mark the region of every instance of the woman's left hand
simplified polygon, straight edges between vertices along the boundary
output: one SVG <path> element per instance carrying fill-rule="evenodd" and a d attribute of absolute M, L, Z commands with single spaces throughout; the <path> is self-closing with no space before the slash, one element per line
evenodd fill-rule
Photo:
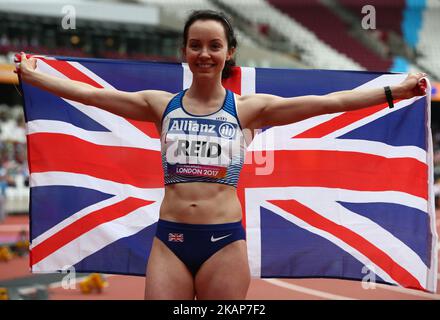
<path fill-rule="evenodd" d="M 415 96 L 421 96 L 426 95 L 427 91 L 427 87 L 426 74 L 424 73 L 411 73 L 405 80 L 398 85 L 395 91 L 393 89 L 393 94 L 394 98 L 399 99 L 406 99 L 411 98 Z"/>

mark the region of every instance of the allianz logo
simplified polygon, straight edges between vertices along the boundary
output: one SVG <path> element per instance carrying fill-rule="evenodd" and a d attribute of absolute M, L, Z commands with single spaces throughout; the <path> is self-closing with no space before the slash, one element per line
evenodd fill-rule
<path fill-rule="evenodd" d="M 215 136 L 220 136 L 224 138 L 230 139 L 234 137 L 236 133 L 236 127 L 232 124 L 228 122 L 223 122 L 219 121 L 211 120 L 200 122 L 195 120 L 172 119 L 170 124 L 169 131 L 174 132 L 184 132 L 196 134 L 205 133 Z"/>
<path fill-rule="evenodd" d="M 235 128 L 232 124 L 228 123 L 224 123 L 220 125 L 219 129 L 219 133 L 222 137 L 226 138 L 230 138 L 234 137 L 236 129 Z"/>

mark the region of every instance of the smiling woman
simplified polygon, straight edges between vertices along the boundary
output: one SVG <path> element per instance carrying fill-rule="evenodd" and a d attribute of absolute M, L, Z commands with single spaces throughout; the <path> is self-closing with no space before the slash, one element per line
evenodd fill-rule
<path fill-rule="evenodd" d="M 182 52 L 188 62 L 188 56 L 186 56 L 186 48 L 189 42 L 189 47 L 195 54 L 201 49 L 201 40 L 209 33 L 205 33 L 206 29 L 210 32 L 214 32 L 217 37 L 211 37 L 210 46 L 213 52 L 221 52 L 224 46 L 227 46 L 229 56 L 224 60 L 224 67 L 222 70 L 222 79 L 230 77 L 232 67 L 236 64 L 233 55 L 237 46 L 237 41 L 232 27 L 230 23 L 224 15 L 220 13 L 209 11 L 197 11 L 188 18 L 184 28 L 183 37 L 183 43 Z M 189 26 L 192 26 L 192 33 L 196 38 L 188 39 Z M 202 21 L 208 22 L 210 24 L 201 24 Z M 226 45 L 224 42 L 223 37 L 226 36 Z M 199 21 L 198 25 L 193 25 Z M 209 67 L 209 63 L 205 66 Z"/>
<path fill-rule="evenodd" d="M 242 225 L 242 209 L 236 190 L 246 148 L 243 131 L 291 123 L 322 114 L 355 110 L 387 102 L 387 96 L 398 100 L 425 94 L 424 74 L 411 74 L 401 84 L 390 87 L 336 92 L 321 96 L 306 96 L 287 98 L 265 94 L 237 95 L 222 86 L 222 78 L 229 77 L 237 44 L 231 22 L 221 13 L 210 11 L 196 11 L 190 15 L 184 27 L 182 52 L 193 75 L 193 81 L 188 89 L 177 93 L 153 90 L 130 92 L 113 89 L 99 89 L 83 83 L 44 74 L 36 70 L 37 58 L 28 59 L 24 53 L 20 54 L 16 72 L 20 74 L 21 80 L 61 97 L 97 107 L 130 119 L 154 122 L 161 135 L 162 166 L 164 170 L 165 192 L 160 209 L 156 232 L 148 262 L 146 273 L 145 298 L 152 299 L 245 299 L 250 282 L 250 275 L 244 229 Z"/>

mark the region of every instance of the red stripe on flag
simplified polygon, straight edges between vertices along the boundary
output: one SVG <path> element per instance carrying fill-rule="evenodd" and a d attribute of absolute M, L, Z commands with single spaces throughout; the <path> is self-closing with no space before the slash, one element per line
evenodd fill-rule
<path fill-rule="evenodd" d="M 47 60 L 43 59 L 46 63 L 70 79 L 86 83 L 93 86 L 97 88 L 103 88 L 103 86 L 98 83 L 78 69 L 77 69 L 66 61 L 58 60 Z M 130 123 L 148 136 L 152 138 L 160 138 L 156 128 L 154 124 L 149 122 L 140 121 L 124 118 Z"/>
<path fill-rule="evenodd" d="M 297 217 L 312 226 L 329 233 L 341 240 L 353 248 L 360 252 L 388 274 L 393 279 L 403 287 L 411 288 L 421 290 L 425 290 L 416 278 L 392 259 L 389 255 L 358 234 L 343 226 L 339 225 L 315 212 L 309 208 L 294 200 L 273 200 L 269 202 Z"/>
<path fill-rule="evenodd" d="M 322 123 L 299 134 L 291 138 L 320 138 L 332 133 L 351 124 L 375 113 L 379 111 L 388 107 L 388 104 L 384 103 L 379 105 L 354 111 L 346 112 L 334 118 Z M 395 100 L 396 103 L 401 100 Z"/>
<path fill-rule="evenodd" d="M 100 225 L 117 219 L 127 215 L 139 208 L 153 203 L 154 202 L 130 197 L 118 203 L 90 213 L 67 226 L 39 244 L 32 249 L 31 261 L 31 265 L 36 264 L 67 244 Z"/>
<path fill-rule="evenodd" d="M 72 80 L 83 82 L 93 86 L 97 88 L 103 88 L 103 86 L 98 83 L 66 61 L 58 60 L 48 60 L 44 59 L 45 64 L 46 63 L 67 77 Z"/>
<path fill-rule="evenodd" d="M 160 152 L 155 151 L 129 147 L 101 146 L 91 143 L 72 136 L 59 134 L 45 133 L 34 134 L 28 135 L 30 173 L 53 171 L 60 171 L 84 174 L 103 179 L 136 186 L 143 188 L 159 188 L 164 186 L 163 173 Z"/>
<path fill-rule="evenodd" d="M 296 150 L 292 151 L 281 150 L 273 152 L 273 162 L 268 160 L 263 165 L 251 164 L 244 164 L 238 188 L 305 186 L 339 188 L 366 191 L 400 191 L 427 199 L 428 195 L 427 191 L 428 171 L 427 165 L 411 158 L 387 158 L 375 155 L 353 152 L 314 150 Z M 266 175 L 258 175 L 256 169 L 261 170 L 264 166 L 273 167 L 273 172 Z M 247 159 L 255 156 L 252 154 L 246 154 Z M 269 155 L 266 159 L 272 159 Z"/>
<path fill-rule="evenodd" d="M 239 67 L 233 67 L 232 70 L 232 74 L 229 78 L 221 80 L 224 87 L 230 90 L 236 94 L 241 95 L 241 85 L 242 77 L 241 68 Z"/>
<path fill-rule="evenodd" d="M 154 123 L 150 122 L 141 121 L 124 118 L 130 123 L 144 133 L 149 137 L 154 139 L 158 139 L 161 137 L 160 136 L 156 127 Z"/>

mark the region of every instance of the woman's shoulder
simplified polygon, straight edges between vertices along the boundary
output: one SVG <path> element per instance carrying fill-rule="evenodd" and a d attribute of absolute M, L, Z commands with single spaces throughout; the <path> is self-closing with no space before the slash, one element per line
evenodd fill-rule
<path fill-rule="evenodd" d="M 145 90 L 141 92 L 144 96 L 150 99 L 165 100 L 169 100 L 171 99 L 179 93 L 174 93 L 162 90 Z"/>
<path fill-rule="evenodd" d="M 273 95 L 267 94 L 254 93 L 256 94 L 238 95 L 236 93 L 236 100 L 237 108 L 247 108 L 245 109 L 254 108 L 258 108 L 258 106 L 263 105 L 277 97 Z"/>
<path fill-rule="evenodd" d="M 179 94 L 179 92 L 175 93 L 159 90 L 146 90 L 141 92 L 145 100 L 147 100 L 150 106 L 154 108 L 163 109 L 165 109 L 168 104 L 175 96 Z"/>
<path fill-rule="evenodd" d="M 169 103 L 178 93 L 173 93 L 165 91 L 159 90 L 145 90 L 139 92 L 147 103 L 151 110 L 154 114 L 158 122 L 161 118 L 166 108 Z"/>
<path fill-rule="evenodd" d="M 267 94 L 258 94 L 252 94 L 237 96 L 236 101 L 236 106 L 238 115 L 241 123 L 243 127 L 250 128 L 257 127 L 256 123 L 261 115 L 262 110 L 267 106 L 270 102 L 280 98 L 276 96 Z"/>

